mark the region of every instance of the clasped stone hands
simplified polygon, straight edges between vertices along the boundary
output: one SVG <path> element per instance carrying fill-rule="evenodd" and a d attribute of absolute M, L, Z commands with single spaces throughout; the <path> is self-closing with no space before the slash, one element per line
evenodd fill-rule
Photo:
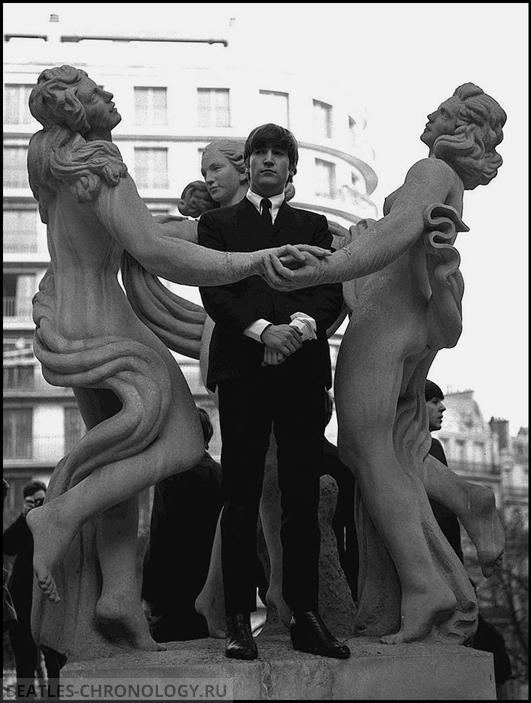
<path fill-rule="evenodd" d="M 303 244 L 293 245 L 289 244 L 270 251 L 268 256 L 262 258 L 262 276 L 271 287 L 280 291 L 288 291 L 316 285 L 313 281 L 318 269 L 319 262 L 333 253 L 329 250 L 315 246 Z"/>

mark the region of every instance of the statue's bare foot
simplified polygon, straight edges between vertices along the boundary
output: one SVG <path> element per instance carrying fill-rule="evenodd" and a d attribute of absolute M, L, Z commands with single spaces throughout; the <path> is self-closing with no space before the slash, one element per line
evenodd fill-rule
<path fill-rule="evenodd" d="M 468 509 L 464 514 L 459 516 L 464 526 L 476 548 L 483 575 L 487 578 L 493 575 L 501 564 L 505 545 L 505 537 L 503 528 L 496 509 L 495 498 L 491 489 L 475 484 L 470 484 L 468 488 Z"/>
<path fill-rule="evenodd" d="M 204 616 L 206 620 L 210 637 L 221 639 L 226 638 L 226 616 L 224 603 L 221 596 L 215 595 L 209 589 L 207 590 L 204 588 L 195 601 L 195 611 Z"/>
<path fill-rule="evenodd" d="M 102 635 L 110 642 L 120 645 L 125 644 L 135 649 L 146 651 L 162 651 L 168 649 L 164 644 L 156 642 L 152 637 L 149 630 L 149 624 L 140 602 L 137 603 L 135 598 L 116 593 L 111 596 L 101 596 L 96 605 L 95 613 L 97 626 Z"/>
<path fill-rule="evenodd" d="M 429 635 L 434 625 L 449 618 L 454 611 L 457 604 L 457 600 L 454 594 L 448 587 L 444 586 L 437 591 L 429 590 L 403 596 L 401 607 L 401 628 L 397 633 L 381 636 L 380 641 L 387 644 L 398 644 L 426 639 Z"/>
<path fill-rule="evenodd" d="M 291 620 L 291 611 L 286 604 L 279 588 L 273 586 L 268 588 L 266 595 L 266 605 L 268 609 L 272 607 L 277 611 L 280 621 L 285 627 L 289 628 Z"/>
<path fill-rule="evenodd" d="M 71 533 L 57 516 L 57 512 L 53 504 L 47 504 L 29 511 L 26 517 L 27 524 L 32 534 L 34 546 L 33 568 L 39 588 L 50 601 L 55 603 L 61 600 L 56 583 L 52 574 L 53 569 L 63 558 L 73 537 Z"/>

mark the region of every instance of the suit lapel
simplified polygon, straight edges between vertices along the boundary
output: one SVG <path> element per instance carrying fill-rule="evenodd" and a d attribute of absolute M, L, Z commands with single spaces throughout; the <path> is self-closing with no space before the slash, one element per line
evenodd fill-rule
<path fill-rule="evenodd" d="M 274 225 L 273 224 L 272 236 L 277 236 L 282 230 L 286 228 L 290 229 L 293 227 L 295 219 L 294 213 L 291 207 L 284 201 L 281 206 L 277 214 Z"/>

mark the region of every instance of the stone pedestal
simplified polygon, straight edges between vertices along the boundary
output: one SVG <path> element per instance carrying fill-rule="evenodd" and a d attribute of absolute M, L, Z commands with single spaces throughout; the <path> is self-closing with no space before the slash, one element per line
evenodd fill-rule
<path fill-rule="evenodd" d="M 347 641 L 352 653 L 350 659 L 342 661 L 298 653 L 293 650 L 287 633 L 262 635 L 257 638 L 260 658 L 252 662 L 228 660 L 224 655 L 225 640 L 209 639 L 168 643 L 166 652 L 126 653 L 115 657 L 67 664 L 62 673 L 62 683 L 79 684 L 84 681 L 100 681 L 119 680 L 120 684 L 140 682 L 159 685 L 159 693 L 163 692 L 165 683 L 176 687 L 180 680 L 184 685 L 180 697 L 210 698 L 203 685 L 212 681 L 227 682 L 229 694 L 224 700 L 496 700 L 492 658 L 490 654 L 458 645 L 417 643 L 393 646 L 381 644 L 375 639 L 351 639 Z M 194 695 L 190 685 L 198 685 Z M 132 700 L 120 694 L 122 700 Z M 160 700 L 164 695 L 153 696 Z"/>

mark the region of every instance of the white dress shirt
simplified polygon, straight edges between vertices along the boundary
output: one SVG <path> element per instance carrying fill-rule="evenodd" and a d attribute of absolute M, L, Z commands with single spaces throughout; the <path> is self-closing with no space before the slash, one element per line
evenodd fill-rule
<path fill-rule="evenodd" d="M 302 312 L 295 312 L 290 318 L 292 321 L 288 324 L 298 329 L 301 333 L 303 342 L 309 339 L 316 339 L 316 322 L 312 317 Z M 265 329 L 272 324 L 268 321 L 264 319 L 258 319 L 249 325 L 243 334 L 263 344 L 261 336 Z M 273 225 L 277 216 L 279 210 L 285 198 L 284 192 L 267 198 L 271 201 L 271 216 Z M 247 199 L 252 203 L 261 215 L 261 202 L 264 197 L 255 193 L 249 188 L 246 194 Z"/>

